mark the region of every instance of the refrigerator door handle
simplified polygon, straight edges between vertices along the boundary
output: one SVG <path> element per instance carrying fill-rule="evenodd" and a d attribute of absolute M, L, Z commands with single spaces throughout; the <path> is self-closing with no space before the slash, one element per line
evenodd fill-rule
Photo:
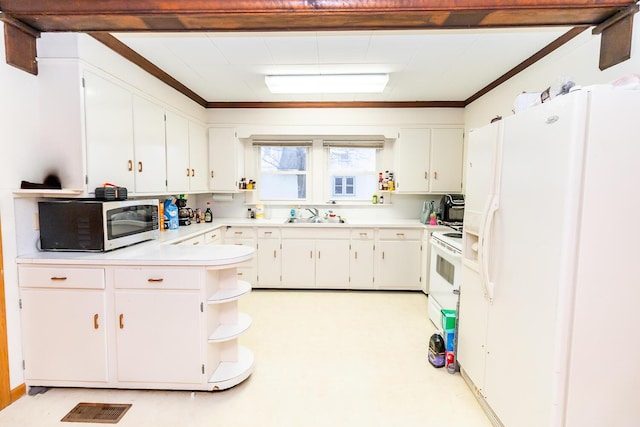
<path fill-rule="evenodd" d="M 481 281 L 484 293 L 490 304 L 493 302 L 494 288 L 494 283 L 491 282 L 489 271 L 489 252 L 491 248 L 491 238 L 490 238 L 493 225 L 493 220 L 499 205 L 497 195 L 492 195 L 482 230 L 482 235 L 480 255 L 480 265 Z"/>

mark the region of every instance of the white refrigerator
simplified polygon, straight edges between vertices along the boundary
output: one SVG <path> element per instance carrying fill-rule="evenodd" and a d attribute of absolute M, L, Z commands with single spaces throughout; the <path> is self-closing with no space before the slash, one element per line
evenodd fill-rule
<path fill-rule="evenodd" d="M 597 88 L 574 92 L 469 133 L 458 341 L 457 356 L 463 375 L 473 388 L 496 425 L 511 427 L 568 426 L 640 426 L 640 338 L 640 229 L 634 214 L 640 214 L 640 92 Z"/>

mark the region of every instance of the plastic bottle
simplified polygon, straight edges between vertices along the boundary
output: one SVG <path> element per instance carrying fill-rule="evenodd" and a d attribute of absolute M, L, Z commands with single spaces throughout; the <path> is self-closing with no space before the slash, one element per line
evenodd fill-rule
<path fill-rule="evenodd" d="M 210 202 L 207 202 L 207 207 L 205 213 L 205 222 L 209 223 L 213 221 L 213 216 L 212 212 L 210 208 Z"/>
<path fill-rule="evenodd" d="M 296 210 L 294 206 L 291 206 L 290 215 L 291 218 L 296 218 Z"/>
<path fill-rule="evenodd" d="M 437 330 L 430 338 L 429 343 L 428 360 L 434 367 L 439 368 L 444 367 L 446 362 L 446 352 L 445 343 L 443 338 Z"/>
<path fill-rule="evenodd" d="M 377 194 L 373 194 L 372 199 L 372 204 L 377 204 L 378 202 L 378 198 Z"/>
<path fill-rule="evenodd" d="M 384 204 L 384 198 L 382 195 L 380 197 L 379 195 L 378 204 Z"/>
<path fill-rule="evenodd" d="M 429 225 L 437 225 L 437 216 L 435 212 L 432 212 L 430 215 L 430 220 Z"/>

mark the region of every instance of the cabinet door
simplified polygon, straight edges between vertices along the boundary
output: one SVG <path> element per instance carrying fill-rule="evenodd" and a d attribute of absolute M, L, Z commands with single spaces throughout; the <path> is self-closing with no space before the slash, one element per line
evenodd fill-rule
<path fill-rule="evenodd" d="M 431 172 L 430 191 L 444 193 L 451 192 L 458 193 L 462 191 L 463 140 L 463 129 L 433 129 L 431 141 Z"/>
<path fill-rule="evenodd" d="M 421 270 L 421 241 L 379 241 L 379 247 L 377 265 L 376 284 L 379 289 L 393 289 L 420 290 L 421 286 L 420 280 Z"/>
<path fill-rule="evenodd" d="M 134 190 L 134 158 L 132 104 L 132 94 L 118 85 L 89 72 L 85 72 L 84 77 L 85 112 L 85 126 L 87 149 L 88 190 L 92 192 L 96 187 L 101 187 L 107 182 Z"/>
<path fill-rule="evenodd" d="M 394 154 L 396 158 L 397 192 L 405 192 L 424 193 L 429 191 L 429 180 L 430 172 L 429 168 L 430 160 L 430 149 L 431 129 L 401 129 L 400 133 L 400 137 L 395 146 L 394 150 Z"/>
<path fill-rule="evenodd" d="M 166 115 L 166 142 L 167 164 L 167 191 L 187 191 L 189 188 L 191 174 L 191 170 L 189 162 L 189 125 L 187 119 L 167 110 Z"/>
<path fill-rule="evenodd" d="M 282 285 L 286 288 L 310 288 L 315 287 L 315 245 L 312 240 L 300 239 L 282 239 Z"/>
<path fill-rule="evenodd" d="M 183 383 L 199 383 L 203 381 L 204 375 L 202 371 L 203 355 L 201 299 L 197 292 L 159 291 L 116 291 L 115 300 L 116 316 L 117 380 L 125 382 Z"/>
<path fill-rule="evenodd" d="M 315 244 L 316 250 L 316 287 L 340 288 L 344 288 L 348 287 L 349 277 L 349 240 L 316 240 Z"/>
<path fill-rule="evenodd" d="M 189 161 L 191 172 L 189 189 L 193 191 L 203 191 L 208 189 L 209 178 L 208 177 L 209 168 L 208 159 L 208 143 L 205 127 L 193 122 L 189 122 Z"/>
<path fill-rule="evenodd" d="M 22 305 L 22 325 L 25 368 L 25 377 L 28 382 L 47 381 L 73 381 L 104 382 L 108 381 L 106 317 L 106 299 L 103 291 L 57 289 L 53 290 L 23 289 L 21 293 Z"/>
<path fill-rule="evenodd" d="M 373 289 L 374 283 L 374 245 L 373 240 L 352 240 L 351 244 L 350 259 L 350 287 L 354 289 Z"/>
<path fill-rule="evenodd" d="M 281 287 L 281 260 L 280 239 L 270 238 L 258 239 L 257 262 L 257 283 L 259 287 L 270 288 L 276 288 Z"/>
<path fill-rule="evenodd" d="M 138 96 L 133 96 L 133 122 L 135 158 L 135 192 L 140 193 L 164 192 L 166 183 L 166 162 L 165 137 L 164 108 Z"/>
<path fill-rule="evenodd" d="M 236 137 L 236 130 L 233 128 L 209 128 L 209 185 L 211 191 L 222 192 L 236 192 L 239 176 L 238 165 L 239 151 L 239 144 Z"/>

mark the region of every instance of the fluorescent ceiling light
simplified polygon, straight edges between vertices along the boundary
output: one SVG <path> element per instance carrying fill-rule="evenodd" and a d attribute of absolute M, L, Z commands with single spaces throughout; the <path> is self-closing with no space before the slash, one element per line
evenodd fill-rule
<path fill-rule="evenodd" d="M 267 86 L 272 93 L 381 93 L 384 89 L 388 81 L 388 74 L 321 74 L 319 75 L 269 75 L 265 76 L 265 82 Z"/>

